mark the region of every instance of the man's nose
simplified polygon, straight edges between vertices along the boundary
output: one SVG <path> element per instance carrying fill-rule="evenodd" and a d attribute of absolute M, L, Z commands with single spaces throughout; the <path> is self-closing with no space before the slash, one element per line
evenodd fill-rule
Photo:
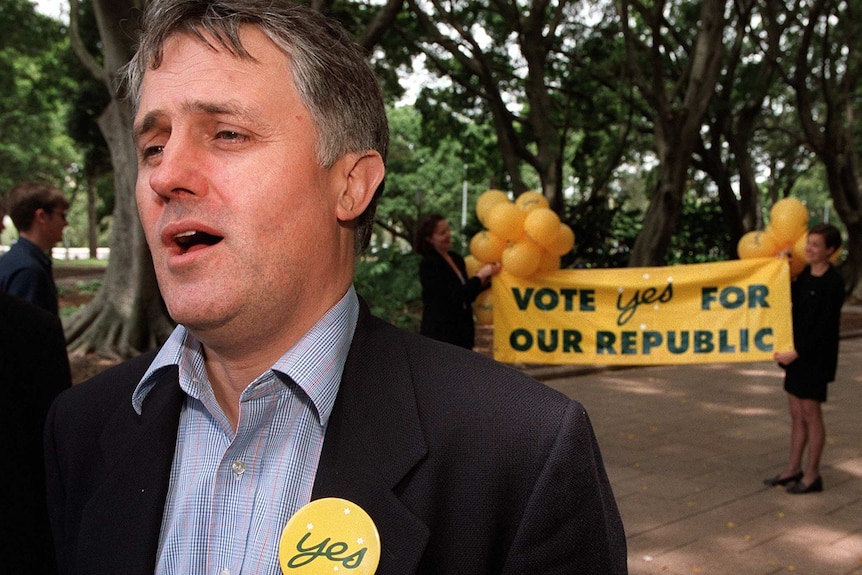
<path fill-rule="evenodd" d="M 171 139 L 163 146 L 158 163 L 152 170 L 149 177 L 149 183 L 152 190 L 166 201 L 168 201 L 185 194 L 200 196 L 206 190 L 206 181 L 202 167 L 204 162 L 202 151 L 193 143 L 172 135 Z"/>

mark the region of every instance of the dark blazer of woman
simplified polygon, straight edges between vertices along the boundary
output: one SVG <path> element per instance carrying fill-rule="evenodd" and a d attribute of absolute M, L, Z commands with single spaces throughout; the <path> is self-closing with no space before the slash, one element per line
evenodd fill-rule
<path fill-rule="evenodd" d="M 464 258 L 452 251 L 448 252 L 459 271 L 460 277 L 437 251 L 433 249 L 423 257 L 420 266 L 420 279 L 422 287 L 423 312 L 420 333 L 429 337 L 470 349 L 474 346 L 474 322 L 471 304 L 485 287 L 482 280 L 476 276 L 468 277 Z"/>
<path fill-rule="evenodd" d="M 794 348 L 799 352 L 799 358 L 786 366 L 786 379 L 785 384 L 795 391 L 798 397 L 809 397 L 804 393 L 800 395 L 800 391 L 813 384 L 821 384 L 834 381 L 837 371 L 841 309 L 844 299 L 844 282 L 837 270 L 831 265 L 822 276 L 817 277 L 812 275 L 810 266 L 806 266 L 791 286 Z"/>

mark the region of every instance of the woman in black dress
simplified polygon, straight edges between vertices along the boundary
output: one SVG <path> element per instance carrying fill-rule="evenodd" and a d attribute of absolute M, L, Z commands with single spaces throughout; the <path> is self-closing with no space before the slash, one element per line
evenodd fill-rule
<path fill-rule="evenodd" d="M 464 258 L 452 250 L 451 232 L 445 219 L 440 214 L 433 214 L 421 219 L 417 236 L 416 251 L 423 256 L 420 266 L 420 279 L 422 287 L 423 311 L 420 333 L 429 337 L 471 349 L 474 343 L 474 325 L 471 304 L 482 290 L 490 286 L 490 278 L 500 270 L 500 263 L 485 264 L 472 277 L 468 277 Z"/>
<path fill-rule="evenodd" d="M 788 493 L 799 494 L 823 491 L 823 482 L 818 468 L 825 441 L 825 428 L 820 405 L 827 400 L 827 384 L 835 379 L 838 355 L 840 314 L 845 294 L 843 280 L 830 263 L 830 259 L 841 246 L 841 236 L 838 229 L 828 224 L 820 224 L 809 231 L 805 252 L 807 265 L 791 285 L 794 349 L 786 352 L 777 352 L 774 357 L 786 371 L 784 388 L 788 395 L 792 425 L 790 458 L 787 467 L 777 476 L 763 481 L 769 486 L 786 485 Z M 807 466 L 802 467 L 803 452 L 808 449 Z"/>

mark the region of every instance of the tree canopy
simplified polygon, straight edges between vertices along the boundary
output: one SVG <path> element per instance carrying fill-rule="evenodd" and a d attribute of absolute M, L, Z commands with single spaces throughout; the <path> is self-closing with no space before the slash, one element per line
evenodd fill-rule
<path fill-rule="evenodd" d="M 859 100 L 860 55 L 854 44 L 861 23 L 854 3 L 844 0 L 800 0 L 792 4 L 739 0 L 662 0 L 648 4 L 637 0 L 492 0 L 356 2 L 352 0 L 309 1 L 310 5 L 341 20 L 367 52 L 391 101 L 392 144 L 385 194 L 379 208 L 373 249 L 361 281 L 380 276 L 380 270 L 409 275 L 410 265 L 396 265 L 397 254 L 407 253 L 420 215 L 440 211 L 466 238 L 478 228 L 472 212 L 477 195 L 488 188 L 501 188 L 516 196 L 529 189 L 540 190 L 577 235 L 575 250 L 565 261 L 570 265 L 607 266 L 672 264 L 735 257 L 736 243 L 745 232 L 765 225 L 770 205 L 788 194 L 805 198 L 816 219 L 830 213 L 847 231 L 848 256 L 841 268 L 849 288 L 858 288 L 862 238 L 856 110 Z M 3 185 L 30 174 L 67 178 L 72 165 L 87 175 L 113 173 L 113 256 L 102 294 L 66 326 L 80 348 L 127 356 L 157 344 L 169 328 L 137 221 L 133 200 L 134 160 L 128 137 L 131 110 L 111 82 L 131 53 L 136 20 L 146 0 L 71 0 L 70 35 L 61 24 L 35 14 L 27 0 L 11 0 L 0 7 L 0 24 L 13 32 L 0 40 L 0 114 L 13 136 L 0 145 Z M 80 149 L 75 151 L 64 131 L 70 114 Z M 77 74 L 66 69 L 70 46 L 81 61 Z M 469 196 L 467 225 L 461 230 L 463 189 Z"/>
<path fill-rule="evenodd" d="M 66 130 L 65 119 L 70 110 L 69 97 L 75 89 L 69 70 L 68 38 L 65 29 L 60 22 L 36 12 L 29 0 L 5 0 L 0 6 L 0 27 L 4 32 L 0 37 L 0 123 L 3 127 L 4 137 L 0 143 L 0 189 L 7 190 L 13 185 L 24 180 L 45 180 L 62 187 L 78 155 Z"/>

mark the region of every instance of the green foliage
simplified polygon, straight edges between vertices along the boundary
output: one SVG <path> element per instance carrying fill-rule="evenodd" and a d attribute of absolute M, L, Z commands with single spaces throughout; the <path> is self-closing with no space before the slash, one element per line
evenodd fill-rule
<path fill-rule="evenodd" d="M 580 266 L 594 268 L 627 267 L 631 248 L 641 228 L 642 214 L 640 210 L 629 207 L 625 198 L 618 198 L 622 205 L 618 206 L 615 202 L 585 202 L 571 208 L 568 222 L 576 234 L 576 242 L 573 254 L 563 260 L 566 266 Z M 677 231 L 672 238 L 667 257 L 667 265 L 700 263 L 727 260 L 730 256 L 730 237 L 717 200 L 711 198 L 703 199 L 692 191 L 686 195 Z"/>
<path fill-rule="evenodd" d="M 76 151 L 65 131 L 64 120 L 72 87 L 67 72 L 68 41 L 61 23 L 35 12 L 32 4 L 26 0 L 4 0 L 0 5 L 0 66 L 0 123 L 3 127 L 4 137 L 0 143 L 0 188 L 5 192 L 12 185 L 23 180 L 40 179 L 52 182 L 62 187 L 69 169 L 78 158 Z"/>
<path fill-rule="evenodd" d="M 684 203 L 676 232 L 672 237 L 667 256 L 667 265 L 701 263 L 728 260 L 735 251 L 735 246 L 731 247 L 729 233 L 722 216 L 721 209 L 716 199 L 700 197 L 690 191 L 684 198 Z"/>
<path fill-rule="evenodd" d="M 400 327 L 413 331 L 418 331 L 422 311 L 421 290 L 419 279 L 419 256 L 410 250 L 405 251 L 405 246 L 392 245 L 364 255 L 356 267 L 355 282 L 357 292 L 367 301 L 372 313 Z"/>
<path fill-rule="evenodd" d="M 826 215 L 830 213 L 835 216 L 823 166 L 819 164 L 812 169 L 799 177 L 795 182 L 791 195 L 804 203 L 809 210 L 809 227 L 825 221 Z"/>
<path fill-rule="evenodd" d="M 58 286 L 58 293 L 65 296 L 67 292 L 72 292 L 83 295 L 95 295 L 102 285 L 102 280 L 90 280 L 86 281 L 80 280 L 75 283 L 74 289 L 65 288 L 62 286 Z"/>
<path fill-rule="evenodd" d="M 475 102 L 466 94 L 460 93 L 458 86 L 453 86 L 451 94 L 439 89 L 426 88 L 422 90 L 414 106 L 421 116 L 421 139 L 429 146 L 448 136 L 456 140 L 464 152 L 464 162 L 468 181 L 479 182 L 483 191 L 490 188 L 510 188 L 498 142 L 487 109 L 479 102 Z"/>
<path fill-rule="evenodd" d="M 88 270 L 94 268 L 107 268 L 109 262 L 107 260 L 93 259 L 73 259 L 69 260 L 62 260 L 62 264 L 56 264 L 60 265 L 64 268 L 82 268 Z"/>
<path fill-rule="evenodd" d="M 439 213 L 445 217 L 457 237 L 461 219 L 463 182 L 469 169 L 482 160 L 462 139 L 475 136 L 476 129 L 466 126 L 455 135 L 440 134 L 435 138 L 429 138 L 423 131 L 422 118 L 414 107 L 403 106 L 389 110 L 390 128 L 390 149 L 387 167 L 386 189 L 377 211 L 376 221 L 392 235 L 412 245 L 418 221 L 422 216 L 432 213 Z M 473 199 L 485 189 L 473 184 L 467 192 Z M 377 242 L 378 246 L 389 242 Z M 467 210 L 474 208 L 472 202 Z"/>
<path fill-rule="evenodd" d="M 58 285 L 58 296 L 61 298 L 75 298 L 80 296 L 89 297 L 95 295 L 101 287 L 102 283 L 101 279 L 96 280 L 80 281 L 75 282 L 74 286 L 70 286 Z M 61 318 L 65 318 L 70 317 L 80 310 L 84 305 L 61 305 L 59 312 Z M 81 267 L 94 265 L 94 260 L 80 260 L 75 263 L 69 262 L 63 262 L 64 268 L 72 265 L 76 265 Z M 105 262 L 98 262 L 99 266 Z"/>
<path fill-rule="evenodd" d="M 405 71 L 412 68 L 413 60 L 417 52 L 416 44 L 416 21 L 407 10 L 401 10 L 396 17 L 394 24 L 379 28 L 383 3 L 375 2 L 358 2 L 354 0 L 330 0 L 324 3 L 313 2 L 309 0 L 298 0 L 302 3 L 313 6 L 342 23 L 354 39 L 369 52 L 369 60 L 382 87 L 387 102 L 393 103 L 403 96 L 404 89 L 399 82 L 399 76 Z"/>
<path fill-rule="evenodd" d="M 88 246 L 88 231 L 89 227 L 87 190 L 83 186 L 88 184 L 81 181 L 69 196 L 71 204 L 68 216 L 68 226 L 64 232 L 64 244 L 72 246 Z M 114 201 L 113 172 L 111 171 L 94 178 L 94 184 L 96 188 L 96 233 L 98 246 L 107 246 L 110 242 L 110 235 L 113 218 L 111 217 Z M 76 177 L 84 174 L 76 172 Z"/>
<path fill-rule="evenodd" d="M 641 212 L 620 206 L 610 201 L 595 201 L 580 204 L 571 208 L 567 222 L 576 234 L 575 247 L 572 254 L 562 260 L 565 267 L 571 266 L 594 268 L 606 268 L 623 267 L 627 265 L 630 251 L 641 225 Z"/>
<path fill-rule="evenodd" d="M 391 28 L 370 44 L 370 58 L 391 100 L 403 94 L 397 78 L 423 59 L 437 81 L 422 90 L 414 106 L 390 109 L 392 136 L 385 193 L 378 210 L 374 254 L 360 265 L 360 279 L 377 301 L 393 303 L 390 315 L 406 314 L 400 307 L 415 274 L 401 261 L 415 259 L 398 239 L 411 243 L 419 217 L 435 211 L 444 215 L 458 237 L 463 180 L 469 181 L 467 240 L 481 228 L 475 217 L 475 199 L 487 188 L 513 189 L 515 183 L 537 188 L 548 163 L 559 160 L 566 201 L 564 218 L 576 232 L 576 248 L 565 262 L 600 267 L 625 267 L 648 200 L 637 191 L 651 189 L 649 162 L 655 135 L 647 103 L 627 72 L 617 9 L 625 3 L 565 1 L 555 4 L 501 2 L 489 11 L 485 3 L 466 1 L 438 5 L 431 23 L 470 23 L 469 27 L 453 27 L 436 40 L 409 9 L 404 8 Z M 72 61 L 63 24 L 35 13 L 28 0 L 5 0 L 0 6 L 0 117 L 6 137 L 0 145 L 0 193 L 17 180 L 36 176 L 65 183 L 74 200 L 67 239 L 73 244 L 85 244 L 85 183 L 96 182 L 101 236 L 105 237 L 114 198 L 109 155 L 95 122 L 107 102 L 107 92 Z M 746 146 L 766 195 L 761 211 L 789 192 L 807 202 L 814 222 L 831 203 L 823 169 L 811 169 L 813 155 L 803 145 L 794 92 L 778 80 L 768 89 L 768 103 Z M 730 209 L 722 212 L 702 185 L 688 194 L 666 259 L 670 264 L 727 258 Z M 769 10 L 754 3 L 763 24 L 752 24 L 742 60 L 732 60 L 728 41 L 727 67 L 737 66 L 737 79 L 720 87 L 729 96 L 715 104 L 716 128 L 753 112 L 745 108 L 761 82 L 771 81 L 762 71 Z M 643 39 L 665 55 L 659 63 L 668 86 L 684 87 L 691 40 L 696 33 L 699 3 L 671 2 L 661 13 L 668 33 Z M 326 12 L 344 22 L 356 40 L 362 40 L 380 5 L 343 0 L 327 3 Z M 90 0 L 80 2 L 82 41 L 97 56 L 101 48 Z M 730 139 L 742 137 L 730 131 L 709 143 L 719 150 L 731 179 L 738 171 Z M 538 158 L 543 127 L 551 126 L 564 152 Z M 647 33 L 649 6 L 631 3 L 630 26 Z M 789 76 L 802 30 L 792 27 L 783 59 Z M 778 7 L 788 22 L 804 23 L 808 3 Z M 401 286 L 394 297 L 377 297 L 369 282 L 391 283 L 390 273 Z M 812 52 L 813 65 L 825 65 L 826 40 Z M 837 73 L 855 62 L 856 52 L 845 49 Z M 548 46 L 524 41 L 541 29 Z M 832 26 L 859 26 L 850 14 Z M 458 50 L 453 53 L 442 41 L 451 33 Z M 518 156 L 516 164 L 503 165 L 506 153 Z M 693 170 L 692 179 L 718 176 Z M 482 40 L 473 47 L 460 32 Z M 816 115 L 826 115 L 822 104 L 814 103 Z M 739 16 L 728 8 L 729 25 Z M 500 142 L 509 129 L 511 141 Z M 858 89 L 847 96 L 858 100 Z M 636 55 L 646 61 L 648 51 Z M 735 39 L 729 26 L 728 40 Z"/>
<path fill-rule="evenodd" d="M 87 245 L 89 224 L 87 205 L 87 191 L 90 186 L 94 187 L 96 194 L 95 224 L 97 231 L 98 245 L 107 245 L 109 240 L 111 217 L 114 210 L 114 190 L 113 167 L 109 149 L 97 122 L 110 102 L 110 96 L 103 83 L 95 79 L 72 54 L 70 73 L 76 87 L 72 95 L 73 105 L 67 120 L 67 130 L 75 142 L 82 156 L 81 164 L 76 172 L 76 195 L 81 198 L 77 209 L 73 208 L 70 213 L 70 223 L 67 238 L 73 245 Z M 79 3 L 79 33 L 83 44 L 94 57 L 101 58 L 100 39 L 92 2 L 86 0 Z"/>

